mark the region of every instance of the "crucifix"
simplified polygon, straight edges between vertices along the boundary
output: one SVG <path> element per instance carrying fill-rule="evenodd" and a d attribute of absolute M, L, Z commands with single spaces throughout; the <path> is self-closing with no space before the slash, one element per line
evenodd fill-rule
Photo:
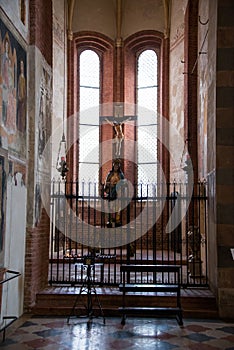
<path fill-rule="evenodd" d="M 122 107 L 123 106 L 119 105 L 115 107 L 115 116 L 113 117 L 100 117 L 106 122 L 112 126 L 114 130 L 113 144 L 115 145 L 114 156 L 115 158 L 119 158 L 121 156 L 121 152 L 122 146 L 124 139 L 123 127 L 126 122 L 131 120 L 135 120 L 137 118 L 134 116 L 123 116 L 122 109 Z"/>
<path fill-rule="evenodd" d="M 124 140 L 124 136 L 123 129 L 124 123 L 130 120 L 134 120 L 136 116 L 124 116 L 123 108 L 123 104 L 116 104 L 114 108 L 114 117 L 109 117 L 105 118 L 105 121 L 111 125 L 114 129 L 114 134 L 113 143 L 115 146 L 115 152 L 114 154 L 115 158 L 119 158 L 121 156 L 121 152 L 122 146 Z"/>

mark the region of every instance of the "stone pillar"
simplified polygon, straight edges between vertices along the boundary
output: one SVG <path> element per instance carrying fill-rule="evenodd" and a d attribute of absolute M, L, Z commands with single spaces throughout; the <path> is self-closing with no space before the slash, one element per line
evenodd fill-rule
<path fill-rule="evenodd" d="M 26 238 L 24 300 L 24 310 L 30 312 L 35 303 L 37 293 L 46 286 L 48 282 L 49 246 L 49 240 L 50 224 L 48 215 L 49 209 L 48 203 L 42 200 L 42 193 L 49 193 L 51 174 L 50 176 L 51 153 L 48 145 L 50 144 L 52 112 L 51 108 L 52 98 L 52 24 L 53 4 L 51 0 L 34 0 L 29 3 L 30 23 L 29 22 L 30 31 L 30 37 L 28 51 L 28 60 L 30 63 L 28 73 L 29 84 L 28 89 L 28 101 L 30 101 L 28 115 L 28 130 L 30 130 L 28 140 L 28 155 L 27 164 L 28 168 L 27 183 L 27 209 Z M 48 163 L 48 168 L 43 165 Z"/>
<path fill-rule="evenodd" d="M 218 0 L 217 23 L 217 60 L 216 65 L 217 69 L 216 86 L 216 180 L 216 222 L 217 244 L 217 265 L 218 304 L 220 317 L 225 318 L 234 318 L 234 261 L 230 249 L 234 247 L 234 215 L 234 205 L 233 201 L 234 195 L 234 185 L 233 181 L 234 175 L 234 121 L 233 117 L 234 107 L 234 59 L 233 55 L 234 45 L 234 38 L 233 34 L 234 26 L 233 16 L 234 10 L 234 4 L 232 0 L 225 0 L 227 1 Z"/>

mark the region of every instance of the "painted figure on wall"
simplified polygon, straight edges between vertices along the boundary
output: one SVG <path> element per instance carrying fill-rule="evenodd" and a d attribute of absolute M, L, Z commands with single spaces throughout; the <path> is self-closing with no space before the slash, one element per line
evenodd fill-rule
<path fill-rule="evenodd" d="M 7 33 L 3 41 L 3 51 L 1 63 L 2 88 L 2 125 L 8 134 L 15 134 L 16 128 L 16 88 L 15 84 L 16 70 L 16 53 L 15 49 L 12 50 L 10 41 L 8 33 Z"/>
<path fill-rule="evenodd" d="M 45 115 L 44 111 L 45 105 L 45 98 L 43 89 L 41 86 L 41 91 L 40 102 L 39 111 L 38 130 L 38 153 L 40 159 L 41 157 L 46 143 L 45 126 Z"/>
<path fill-rule="evenodd" d="M 26 141 L 24 134 L 26 131 L 27 95 L 27 80 L 26 71 L 27 59 L 26 50 L 21 45 L 14 35 L 7 27 L 4 22 L 0 20 L 0 52 L 1 56 L 0 63 L 0 107 L 1 111 L 0 118 L 0 123 L 1 141 L 2 147 L 7 149 L 9 147 L 16 152 L 20 152 L 21 156 L 25 156 L 26 148 Z"/>
<path fill-rule="evenodd" d="M 7 112 L 6 127 L 9 135 L 10 134 L 15 134 L 16 130 L 16 96 L 15 77 L 15 66 L 13 56 L 9 60 L 9 74 L 8 79 L 9 81 L 8 98 Z"/>
<path fill-rule="evenodd" d="M 41 205 L 42 207 L 41 198 L 41 191 L 40 184 L 36 184 L 35 193 L 35 226 L 37 226 L 40 220 L 41 214 Z"/>
<path fill-rule="evenodd" d="M 27 94 L 26 89 L 26 81 L 24 71 L 24 64 L 23 60 L 20 60 L 20 74 L 18 80 L 18 102 L 17 121 L 17 127 L 19 131 L 24 132 L 25 132 L 26 128 L 26 98 Z"/>
<path fill-rule="evenodd" d="M 9 41 L 8 37 L 6 37 L 3 44 L 4 44 L 4 51 L 2 57 L 2 67 L 1 71 L 2 79 L 2 119 L 3 125 L 6 125 L 7 115 L 8 98 L 9 84 Z"/>
<path fill-rule="evenodd" d="M 39 159 L 41 159 L 43 154 L 43 152 L 50 136 L 51 128 L 50 123 L 51 117 L 50 119 L 51 113 L 51 93 L 52 89 L 51 82 L 51 77 L 44 67 L 43 72 L 41 80 L 40 89 L 40 103 L 39 107 L 38 126 L 38 153 Z"/>

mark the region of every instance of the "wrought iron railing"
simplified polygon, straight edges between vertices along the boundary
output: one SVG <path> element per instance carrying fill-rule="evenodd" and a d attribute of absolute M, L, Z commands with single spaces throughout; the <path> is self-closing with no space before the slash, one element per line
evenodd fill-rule
<path fill-rule="evenodd" d="M 176 264 L 181 266 L 181 280 L 184 286 L 207 286 L 207 208 L 206 185 L 203 181 L 195 185 L 190 195 L 187 184 L 178 183 L 158 184 L 138 184 L 134 186 L 131 192 L 123 186 L 117 200 L 110 202 L 104 195 L 104 187 L 95 183 L 53 181 L 51 196 L 51 230 L 50 251 L 49 284 L 62 284 L 75 285 L 83 282 L 83 258 L 88 255 L 95 258 L 95 267 L 93 271 L 93 282 L 102 285 L 118 285 L 120 281 L 120 265 L 128 263 L 141 264 Z M 167 277 L 162 275 L 162 283 L 167 282 Z"/>
<path fill-rule="evenodd" d="M 7 315 L 2 317 L 2 322 L 0 330 L 0 333 L 3 332 L 3 336 L 2 341 L 3 343 L 5 341 L 5 337 L 6 329 L 14 322 L 19 318 L 16 316 Z M 4 276 L 3 280 L 0 281 L 0 288 L 2 288 L 2 285 L 12 280 L 21 276 L 21 274 L 20 272 L 7 269 L 6 269 L 4 273 Z"/>

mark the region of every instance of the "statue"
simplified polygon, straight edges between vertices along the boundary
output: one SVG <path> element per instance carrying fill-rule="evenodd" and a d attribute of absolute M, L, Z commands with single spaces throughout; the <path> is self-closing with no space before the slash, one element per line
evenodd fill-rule
<path fill-rule="evenodd" d="M 200 259 L 201 245 L 201 236 L 200 232 L 199 227 L 195 226 L 190 226 L 189 229 L 188 233 L 187 231 L 188 241 L 188 246 L 190 255 L 189 258 L 191 259 L 195 259 L 196 261 Z"/>
<path fill-rule="evenodd" d="M 116 221 L 115 222 L 115 227 L 117 227 L 121 226 L 120 209 L 120 203 L 118 198 L 120 197 L 121 193 L 121 185 L 123 184 L 124 176 L 124 175 L 121 169 L 121 163 L 119 159 L 115 159 L 111 170 L 107 175 L 104 188 L 104 195 L 105 199 L 107 199 L 110 204 L 110 212 L 108 215 L 107 227 L 112 227 L 112 222 Z M 115 216 L 113 218 L 112 216 L 112 212 L 115 212 Z"/>
<path fill-rule="evenodd" d="M 106 118 L 107 123 L 114 127 L 114 130 L 115 134 L 113 142 L 115 145 L 115 157 L 120 157 L 121 153 L 121 149 L 122 143 L 124 139 L 123 128 L 122 129 L 123 122 L 120 122 L 115 120 L 112 122 L 111 122 Z M 130 117 L 125 120 L 126 121 L 130 119 L 132 118 Z"/>
<path fill-rule="evenodd" d="M 188 269 L 191 278 L 195 278 L 201 276 L 202 269 L 201 252 L 201 245 L 202 239 L 199 228 L 198 226 L 191 226 L 190 225 L 188 233 L 187 231 L 188 241 L 188 247 L 190 255 L 189 254 L 188 261 Z"/>

